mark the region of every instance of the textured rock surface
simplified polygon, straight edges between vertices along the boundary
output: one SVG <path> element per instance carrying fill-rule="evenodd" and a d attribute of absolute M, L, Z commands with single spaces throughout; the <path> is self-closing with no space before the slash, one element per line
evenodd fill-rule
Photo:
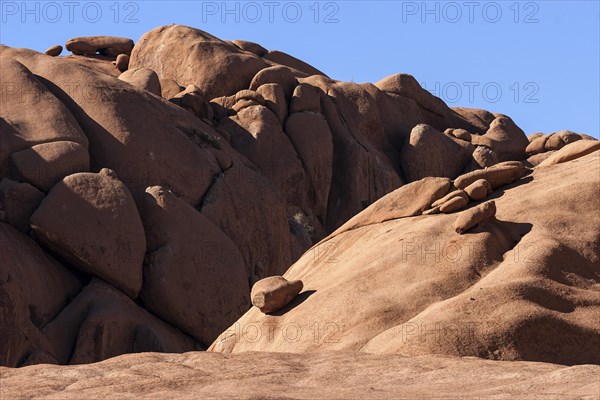
<path fill-rule="evenodd" d="M 350 398 L 375 399 L 432 398 L 432 392 L 443 393 L 445 398 L 525 398 L 530 399 L 567 398 L 595 398 L 600 389 L 597 377 L 600 372 L 600 366 L 585 365 L 572 367 L 528 362 L 503 362 L 465 358 L 426 356 L 407 358 L 396 355 L 380 355 L 346 352 L 328 352 L 303 354 L 269 353 L 251 353 L 227 355 L 210 353 L 166 354 L 131 354 L 94 364 L 66 367 L 42 365 L 18 369 L 0 368 L 2 379 L 0 394 L 3 400 L 30 398 L 80 400 L 83 394 L 88 398 L 118 399 L 161 398 L 193 399 L 200 398 L 225 398 L 248 399 L 264 398 L 293 399 L 301 398 L 346 400 Z"/>
<path fill-rule="evenodd" d="M 348 350 L 406 355 L 439 354 L 481 357 L 502 360 L 530 360 L 569 364 L 600 363 L 599 354 L 586 350 L 600 345 L 597 319 L 600 314 L 600 298 L 597 293 L 598 273 L 598 231 L 600 204 L 596 201 L 600 168 L 600 151 L 572 161 L 533 171 L 528 183 L 502 187 L 501 192 L 492 194 L 497 207 L 496 219 L 469 231 L 467 235 L 457 235 L 452 226 L 457 214 L 443 214 L 400 218 L 340 232 L 323 241 L 308 252 L 283 275 L 287 280 L 302 279 L 306 294 L 295 299 L 284 314 L 276 317 L 263 314 L 256 308 L 250 310 L 212 345 L 212 350 L 226 352 L 261 351 L 302 352 L 328 350 Z M 269 327 L 271 334 L 251 341 L 241 333 L 246 326 Z M 317 326 L 320 330 L 319 340 L 306 333 Z M 285 339 L 298 332 L 304 333 L 294 341 Z"/>
<path fill-rule="evenodd" d="M 272 276 L 261 280 L 255 283 L 252 288 L 251 295 L 252 304 L 264 313 L 271 313 L 280 310 L 292 301 L 299 294 L 302 289 L 303 285 L 301 281 L 288 281 L 284 278 L 280 276 Z"/>

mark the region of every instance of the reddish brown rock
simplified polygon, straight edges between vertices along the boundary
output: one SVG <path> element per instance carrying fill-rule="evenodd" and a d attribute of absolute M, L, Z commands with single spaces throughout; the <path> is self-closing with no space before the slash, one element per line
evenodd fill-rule
<path fill-rule="evenodd" d="M 267 50 L 259 44 L 253 42 L 242 40 L 232 40 L 232 43 L 242 50 L 250 52 L 260 57 L 264 56 L 267 52 L 269 50 Z"/>
<path fill-rule="evenodd" d="M 141 213 L 148 245 L 144 274 L 143 288 L 140 295 L 147 309 L 191 335 L 206 345 L 210 344 L 218 334 L 243 314 L 249 306 L 249 288 L 243 258 L 236 246 L 222 231 L 203 215 L 166 189 L 159 187 L 152 187 L 147 190 L 142 202 Z"/>
<path fill-rule="evenodd" d="M 7 224 L 0 222 L 0 246 L 2 261 L 0 265 L 0 317 L 2 322 L 0 326 L 0 365 L 14 367 L 20 366 L 33 351 L 43 349 L 50 350 L 47 342 L 39 330 L 52 320 L 55 316 L 80 289 L 81 284 L 75 276 L 46 253 L 30 238 Z"/>
<path fill-rule="evenodd" d="M 63 49 L 64 48 L 60 45 L 55 45 L 50 47 L 43 53 L 49 56 L 55 57 L 60 55 L 62 53 Z"/>
<path fill-rule="evenodd" d="M 463 129 L 447 129 L 444 133 L 448 134 L 458 139 L 465 140 L 463 141 L 471 142 L 472 138 L 471 136 L 472 136 L 467 130 Z"/>
<path fill-rule="evenodd" d="M 456 232 L 460 234 L 464 234 L 469 230 L 487 220 L 494 217 L 496 213 L 496 206 L 494 201 L 489 201 L 465 211 L 459 215 L 453 225 Z"/>
<path fill-rule="evenodd" d="M 522 177 L 528 170 L 519 162 L 503 162 L 488 168 L 478 170 L 462 175 L 454 180 L 454 184 L 458 189 L 463 189 L 480 179 L 486 179 L 490 184 L 493 189 L 510 183 Z"/>
<path fill-rule="evenodd" d="M 433 208 L 437 206 L 440 206 L 453 199 L 454 198 L 459 197 L 463 199 L 468 201 L 468 199 L 467 195 L 465 191 L 459 189 L 451 192 L 439 199 L 433 202 L 431 205 L 432 209 Z"/>
<path fill-rule="evenodd" d="M 286 53 L 280 51 L 274 50 L 270 50 L 267 54 L 263 55 L 263 58 L 270 61 L 278 64 L 283 65 L 306 74 L 309 75 L 321 75 L 325 76 L 325 74 L 307 63 L 292 56 Z"/>
<path fill-rule="evenodd" d="M 279 84 L 282 88 L 287 100 L 291 99 L 294 89 L 298 85 L 298 81 L 292 71 L 288 67 L 282 66 L 272 66 L 274 67 L 265 68 L 259 71 L 252 79 L 248 87 L 252 90 L 256 90 L 264 84 L 273 83 Z"/>
<path fill-rule="evenodd" d="M 109 282 L 132 298 L 136 298 L 142 284 L 142 263 L 146 248 L 146 242 L 143 227 L 134 200 L 124 184 L 120 182 L 113 171 L 104 168 L 100 173 L 80 173 L 68 176 L 55 185 L 31 217 L 31 225 L 35 236 L 53 251 L 84 272 L 97 276 Z"/>
<path fill-rule="evenodd" d="M 129 66 L 130 56 L 126 54 L 119 54 L 116 59 L 115 62 L 115 66 L 122 72 L 127 70 Z"/>
<path fill-rule="evenodd" d="M 168 100 L 173 98 L 180 93 L 186 89 L 178 84 L 177 82 L 172 79 L 166 79 L 160 78 L 159 80 L 161 88 L 161 96 Z"/>
<path fill-rule="evenodd" d="M 472 157 L 475 162 L 479 167 L 484 168 L 491 167 L 499 162 L 496 153 L 492 150 L 486 147 L 482 146 L 476 146 L 473 152 Z"/>
<path fill-rule="evenodd" d="M 482 200 L 492 193 L 492 188 L 490 184 L 486 179 L 480 179 L 467 186 L 464 190 L 465 192 L 471 200 L 478 201 Z"/>
<path fill-rule="evenodd" d="M 541 153 L 546 151 L 545 146 L 546 143 L 549 137 L 550 136 L 542 135 L 531 139 L 529 144 L 526 148 L 526 153 L 529 155 L 533 155 Z"/>
<path fill-rule="evenodd" d="M 257 72 L 270 66 L 263 59 L 251 53 L 242 50 L 232 43 L 228 43 L 200 30 L 180 25 L 169 25 L 154 29 L 144 34 L 137 43 L 131 54 L 130 68 L 145 67 L 156 71 L 161 78 L 172 79 L 185 86 L 193 84 L 200 88 L 206 99 L 211 99 L 221 96 L 233 95 L 240 90 L 249 88 L 250 82 Z"/>
<path fill-rule="evenodd" d="M 265 100 L 265 106 L 271 110 L 283 125 L 288 114 L 288 105 L 283 88 L 278 84 L 272 83 L 260 85 L 256 90 Z"/>
<path fill-rule="evenodd" d="M 580 140 L 566 145 L 546 159 L 538 165 L 542 167 L 567 162 L 584 156 L 600 149 L 600 141 L 596 140 Z"/>
<path fill-rule="evenodd" d="M 169 101 L 190 111 L 199 118 L 204 118 L 210 120 L 212 119 L 214 115 L 213 110 L 209 103 L 204 98 L 199 88 L 194 85 L 189 85 L 183 91 L 170 98 Z"/>
<path fill-rule="evenodd" d="M 95 278 L 49 323 L 44 326 L 43 333 L 48 339 L 53 354 L 60 364 L 83 364 L 96 362 L 127 353 L 154 352 L 184 352 L 202 349 L 202 346 L 193 339 L 140 307 L 136 303 L 107 283 Z"/>
<path fill-rule="evenodd" d="M 320 96 L 317 88 L 307 83 L 300 83 L 294 90 L 290 103 L 290 113 L 294 113 L 306 111 L 317 112 L 321 112 L 320 103 Z"/>
<path fill-rule="evenodd" d="M 4 178 L 0 180 L 0 220 L 9 224 L 23 232 L 26 233 L 30 230 L 30 217 L 38 206 L 44 197 L 43 193 L 28 183 L 21 183 Z"/>
<path fill-rule="evenodd" d="M 258 308 L 264 313 L 272 313 L 281 309 L 291 302 L 300 292 L 303 287 L 302 281 L 298 280 L 292 281 L 288 281 L 284 278 L 280 276 L 272 276 L 256 282 L 252 288 L 251 297 L 253 305 Z"/>
<path fill-rule="evenodd" d="M 119 79 L 123 81 L 131 84 L 141 89 L 145 90 L 158 96 L 161 96 L 161 88 L 159 79 L 157 74 L 153 71 L 147 68 L 131 68 L 119 75 Z"/>
<path fill-rule="evenodd" d="M 419 180 L 428 176 L 433 176 L 453 178 L 457 176 L 462 171 L 469 160 L 470 154 L 468 150 L 449 137 L 429 126 L 425 125 L 417 125 L 411 132 L 409 142 L 403 147 L 400 155 L 402 168 L 406 179 L 410 182 Z"/>
<path fill-rule="evenodd" d="M 523 131 L 516 125 L 512 119 L 503 115 L 499 115 L 490 125 L 490 127 L 485 134 L 486 138 L 492 141 L 491 149 L 496 153 L 499 161 L 521 160 L 527 157 L 525 152 L 529 142 Z"/>
<path fill-rule="evenodd" d="M 27 149 L 11 154 L 10 161 L 15 171 L 13 175 L 16 179 L 30 183 L 45 192 L 49 191 L 56 183 L 66 176 L 79 172 L 85 172 L 89 171 L 90 163 L 88 151 L 85 147 L 78 143 L 66 141 L 54 142 L 39 144 Z"/>
<path fill-rule="evenodd" d="M 66 44 L 66 48 L 73 53 L 79 55 L 93 55 L 98 54 L 117 57 L 120 53 L 130 55 L 135 43 L 130 39 L 126 38 L 109 36 L 89 36 L 87 37 L 76 37 L 68 40 Z"/>

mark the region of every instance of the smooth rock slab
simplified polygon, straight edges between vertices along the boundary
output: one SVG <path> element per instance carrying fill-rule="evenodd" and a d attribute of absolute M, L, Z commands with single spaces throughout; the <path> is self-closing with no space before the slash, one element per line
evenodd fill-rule
<path fill-rule="evenodd" d="M 110 36 L 90 36 L 86 37 L 76 37 L 68 40 L 66 44 L 66 48 L 73 53 L 79 55 L 94 55 L 98 53 L 105 55 L 117 57 L 120 54 L 125 54 L 130 55 L 134 45 L 133 40 L 126 38 Z"/>

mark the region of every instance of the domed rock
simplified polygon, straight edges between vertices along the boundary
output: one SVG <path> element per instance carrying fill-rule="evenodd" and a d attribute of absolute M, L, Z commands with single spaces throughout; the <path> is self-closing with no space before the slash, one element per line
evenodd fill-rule
<path fill-rule="evenodd" d="M 64 48 L 60 45 L 55 45 L 50 47 L 43 53 L 49 56 L 55 57 L 60 55 L 62 53 L 63 49 Z"/>
<path fill-rule="evenodd" d="M 249 306 L 249 290 L 244 261 L 237 247 L 222 231 L 203 215 L 166 189 L 159 187 L 152 187 L 147 189 L 142 203 L 141 212 L 148 244 L 143 287 L 140 295 L 146 307 L 153 312 L 207 345 L 215 339 L 219 333 L 241 316 Z"/>
<path fill-rule="evenodd" d="M 516 125 L 512 119 L 503 115 L 499 115 L 491 124 L 484 137 L 492 141 L 492 149 L 496 154 L 499 161 L 518 160 L 523 160 L 526 156 L 525 152 L 529 142 L 523 131 Z"/>
<path fill-rule="evenodd" d="M 259 71 L 252 79 L 249 85 L 249 89 L 256 90 L 264 84 L 273 83 L 279 84 L 282 88 L 287 100 L 291 99 L 294 89 L 298 85 L 298 81 L 292 71 L 288 67 L 282 66 L 272 66 L 274 67 L 265 68 Z"/>
<path fill-rule="evenodd" d="M 527 155 L 533 155 L 541 153 L 546 151 L 545 146 L 546 143 L 549 137 L 550 136 L 543 135 L 532 139 L 531 140 L 529 144 L 526 148 L 526 151 Z"/>
<path fill-rule="evenodd" d="M 127 38 L 108 36 L 90 36 L 86 37 L 76 37 L 68 40 L 66 44 L 66 48 L 73 53 L 79 55 L 93 55 L 98 54 L 117 57 L 120 54 L 130 54 L 134 46 L 133 40 Z"/>
<path fill-rule="evenodd" d="M 280 276 L 272 276 L 256 282 L 252 288 L 251 297 L 253 305 L 258 308 L 264 313 L 272 313 L 281 309 L 291 302 L 300 292 L 303 287 L 302 281 L 298 280 L 293 281 L 289 281 Z"/>
<path fill-rule="evenodd" d="M 157 74 L 153 71 L 147 68 L 131 68 L 119 75 L 119 79 L 123 81 L 131 84 L 141 89 L 146 90 L 158 96 L 161 96 L 161 88 L 159 79 Z"/>
<path fill-rule="evenodd" d="M 33 186 L 27 183 L 17 182 L 4 178 L 0 180 L 0 220 L 9 224 L 23 232 L 26 233 L 30 230 L 30 217 L 38 206 L 44 197 L 44 194 Z"/>
<path fill-rule="evenodd" d="M 307 83 L 300 83 L 294 90 L 290 103 L 290 113 L 295 113 L 304 111 L 319 112 L 321 111 L 320 104 L 320 96 L 317 88 Z"/>
<path fill-rule="evenodd" d="M 463 170 L 471 155 L 467 149 L 459 144 L 453 139 L 429 126 L 421 124 L 416 126 L 411 132 L 409 142 L 402 148 L 400 156 L 402 169 L 406 178 L 409 182 L 416 181 L 428 176 L 455 178 Z"/>
<path fill-rule="evenodd" d="M 547 140 L 544 145 L 545 151 L 555 150 L 559 150 L 567 144 L 574 142 L 583 138 L 578 134 L 567 130 L 563 130 L 555 133 L 548 136 Z"/>
<path fill-rule="evenodd" d="M 30 183 L 45 192 L 49 191 L 56 183 L 66 176 L 79 172 L 85 172 L 89 171 L 90 163 L 88 151 L 85 147 L 78 143 L 66 141 L 59 141 L 35 145 L 30 148 L 13 153 L 10 157 L 11 164 L 14 166 L 15 172 L 13 176 L 18 179 Z"/>
<path fill-rule="evenodd" d="M 130 68 L 143 67 L 156 71 L 161 78 L 172 79 L 185 86 L 193 84 L 200 88 L 206 99 L 211 99 L 221 96 L 233 95 L 240 90 L 249 88 L 250 82 L 257 72 L 270 66 L 267 62 L 254 54 L 242 50 L 232 43 L 228 43 L 200 30 L 180 25 L 167 25 L 152 30 L 144 34 L 137 43 L 131 54 Z"/>
<path fill-rule="evenodd" d="M 259 44 L 253 42 L 242 40 L 232 40 L 231 42 L 235 45 L 242 50 L 250 52 L 260 57 L 264 56 L 267 52 L 269 50 L 267 50 Z"/>
<path fill-rule="evenodd" d="M 472 157 L 475 162 L 479 167 L 484 168 L 491 167 L 499 162 L 495 152 L 487 147 L 481 146 L 476 146 L 473 152 Z"/>
<path fill-rule="evenodd" d="M 112 170 L 104 169 L 98 173 L 80 173 L 68 176 L 54 186 L 31 217 L 31 225 L 34 235 L 46 246 L 82 271 L 102 278 L 133 298 L 137 297 L 142 284 L 142 264 L 146 248 L 146 242 L 143 227 L 134 201 L 130 193 Z"/>
<path fill-rule="evenodd" d="M 204 118 L 212 121 L 214 114 L 212 107 L 204 98 L 199 88 L 194 85 L 189 85 L 183 91 L 170 98 L 169 101 L 190 111 L 199 118 Z"/>
<path fill-rule="evenodd" d="M 275 63 L 286 66 L 295 70 L 299 71 L 308 75 L 321 75 L 326 76 L 324 73 L 305 62 L 294 57 L 286 53 L 279 51 L 275 50 L 271 50 L 266 53 L 268 54 L 262 55 L 263 59 L 268 60 Z"/>

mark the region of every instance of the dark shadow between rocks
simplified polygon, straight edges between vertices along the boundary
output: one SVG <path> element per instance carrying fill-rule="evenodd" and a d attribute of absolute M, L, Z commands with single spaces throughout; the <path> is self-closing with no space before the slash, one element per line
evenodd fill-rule
<path fill-rule="evenodd" d="M 309 290 L 302 292 L 293 300 L 287 305 L 281 309 L 272 313 L 268 313 L 268 315 L 277 316 L 281 316 L 290 311 L 301 304 L 309 298 L 313 294 L 317 291 L 315 290 Z"/>

